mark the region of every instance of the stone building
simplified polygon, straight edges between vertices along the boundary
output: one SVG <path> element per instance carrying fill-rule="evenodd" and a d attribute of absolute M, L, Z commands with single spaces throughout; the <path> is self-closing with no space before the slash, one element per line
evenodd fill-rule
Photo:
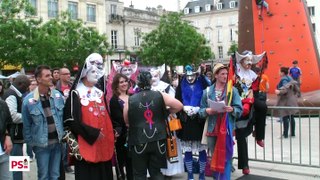
<path fill-rule="evenodd" d="M 184 17 L 182 18 L 190 22 L 193 26 L 197 28 L 198 32 L 204 34 L 205 37 L 212 50 L 215 55 L 216 62 L 221 62 L 225 63 L 229 61 L 230 55 L 229 57 L 228 51 L 230 47 L 233 43 L 237 44 L 238 40 L 238 4 L 238 0 L 190 0 L 187 4 L 183 10 Z"/>

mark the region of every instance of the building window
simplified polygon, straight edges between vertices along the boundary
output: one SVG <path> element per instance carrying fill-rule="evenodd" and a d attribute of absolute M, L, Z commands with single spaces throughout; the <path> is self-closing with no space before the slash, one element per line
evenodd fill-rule
<path fill-rule="evenodd" d="M 217 18 L 216 24 L 217 22 L 216 26 L 218 27 L 222 27 L 222 19 L 221 18 Z"/>
<path fill-rule="evenodd" d="M 139 46 L 140 46 L 140 44 L 141 30 L 139 29 L 134 29 L 134 43 L 136 47 Z"/>
<path fill-rule="evenodd" d="M 117 10 L 117 6 L 113 4 L 111 4 L 111 15 L 116 15 L 117 13 L 116 8 Z"/>
<path fill-rule="evenodd" d="M 315 33 L 316 31 L 316 24 L 314 23 L 312 23 L 313 32 Z"/>
<path fill-rule="evenodd" d="M 211 41 L 211 31 L 209 30 L 207 30 L 205 34 L 205 37 L 208 43 L 209 42 Z"/>
<path fill-rule="evenodd" d="M 195 13 L 199 13 L 200 11 L 200 6 L 195 6 Z"/>
<path fill-rule="evenodd" d="M 220 44 L 223 40 L 222 29 L 218 29 L 218 41 Z"/>
<path fill-rule="evenodd" d="M 92 22 L 96 22 L 96 5 L 90 4 L 88 4 L 87 7 L 87 21 Z"/>
<path fill-rule="evenodd" d="M 184 10 L 184 14 L 189 14 L 189 8 L 185 8 Z"/>
<path fill-rule="evenodd" d="M 219 59 L 222 59 L 223 57 L 223 47 L 222 46 L 218 46 L 218 51 Z"/>
<path fill-rule="evenodd" d="M 230 29 L 230 41 L 234 41 L 234 30 L 232 29 Z"/>
<path fill-rule="evenodd" d="M 207 11 L 211 11 L 211 5 L 210 4 L 206 4 L 205 7 L 206 12 Z"/>
<path fill-rule="evenodd" d="M 315 8 L 313 5 L 312 7 L 308 7 L 309 15 L 311 16 L 315 16 Z"/>
<path fill-rule="evenodd" d="M 29 0 L 30 5 L 34 8 L 35 11 L 33 15 L 37 15 L 37 0 Z"/>
<path fill-rule="evenodd" d="M 58 0 L 48 0 L 48 17 L 53 18 L 53 17 L 57 17 L 58 15 Z"/>
<path fill-rule="evenodd" d="M 236 25 L 237 21 L 237 17 L 235 16 L 231 16 L 229 20 L 230 22 L 229 26 L 230 25 Z"/>
<path fill-rule="evenodd" d="M 117 43 L 117 31 L 115 30 L 111 30 L 111 46 L 113 49 L 117 49 L 118 48 Z"/>
<path fill-rule="evenodd" d="M 229 4 L 230 8 L 235 8 L 236 6 L 236 2 L 234 1 L 230 1 Z"/>
<path fill-rule="evenodd" d="M 221 10 L 223 6 L 222 3 L 217 3 L 217 10 Z"/>
<path fill-rule="evenodd" d="M 73 18 L 74 20 L 78 19 L 78 3 L 76 2 L 69 1 L 68 4 L 68 11 L 72 20 Z"/>

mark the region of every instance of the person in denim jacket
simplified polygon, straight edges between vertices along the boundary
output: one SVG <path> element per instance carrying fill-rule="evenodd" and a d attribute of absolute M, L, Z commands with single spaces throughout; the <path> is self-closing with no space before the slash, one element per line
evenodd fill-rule
<path fill-rule="evenodd" d="M 26 143 L 31 146 L 36 156 L 38 171 L 38 179 L 41 180 L 49 179 L 54 180 L 58 179 L 60 172 L 59 172 L 61 157 L 61 142 L 63 134 L 63 120 L 62 118 L 63 114 L 64 102 L 62 94 L 58 91 L 54 89 L 50 90 L 50 87 L 52 83 L 52 74 L 49 67 L 44 65 L 39 65 L 35 71 L 35 77 L 38 83 L 38 88 L 26 96 L 23 102 L 22 109 L 22 117 L 24 126 L 23 131 L 24 138 Z"/>
<path fill-rule="evenodd" d="M 234 130 L 234 126 L 236 119 L 240 117 L 242 113 L 242 105 L 241 101 L 240 96 L 237 89 L 233 87 L 232 100 L 230 106 L 226 106 L 224 109 L 224 112 L 218 112 L 214 108 L 210 108 L 208 103 L 208 99 L 215 101 L 226 101 L 227 79 L 228 72 L 228 68 L 222 64 L 219 63 L 214 66 L 213 72 L 214 82 L 215 83 L 203 91 L 200 107 L 199 113 L 200 117 L 205 118 L 209 117 L 208 120 L 208 124 L 206 132 L 204 132 L 207 138 L 208 148 L 212 157 L 216 143 L 217 135 L 215 132 L 219 131 L 216 126 L 217 122 L 223 120 L 220 118 L 224 118 L 224 113 L 228 112 L 229 119 L 232 123 Z"/>

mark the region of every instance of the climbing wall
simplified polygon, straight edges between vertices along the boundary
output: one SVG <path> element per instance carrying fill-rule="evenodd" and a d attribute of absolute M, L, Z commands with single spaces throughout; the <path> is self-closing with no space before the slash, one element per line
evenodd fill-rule
<path fill-rule="evenodd" d="M 279 70 L 281 66 L 292 67 L 292 60 L 298 60 L 301 69 L 303 73 L 301 91 L 306 92 L 314 91 L 320 89 L 319 56 L 317 51 L 310 21 L 306 6 L 304 0 L 266 0 L 269 4 L 270 10 L 273 14 L 271 17 L 267 16 L 267 11 L 264 9 L 262 13 L 263 20 L 259 20 L 258 15 L 258 9 L 255 3 L 255 0 L 242 0 L 240 4 L 239 23 L 239 50 L 240 52 L 246 49 L 250 49 L 257 54 L 266 51 L 268 56 L 269 62 L 268 69 L 264 72 L 270 77 L 270 92 L 273 93 L 277 83 L 279 82 Z"/>

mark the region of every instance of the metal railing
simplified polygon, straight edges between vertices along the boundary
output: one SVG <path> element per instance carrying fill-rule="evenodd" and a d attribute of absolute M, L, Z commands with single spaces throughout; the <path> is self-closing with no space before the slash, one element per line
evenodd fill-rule
<path fill-rule="evenodd" d="M 253 161 L 258 161 L 292 165 L 312 167 L 320 167 L 320 107 L 289 107 L 269 106 L 268 109 L 269 112 L 266 120 L 265 143 L 265 148 L 256 145 L 255 138 L 250 135 L 247 139 L 248 141 L 248 149 L 249 159 Z M 295 135 L 294 137 L 290 135 L 290 122 L 289 125 L 289 134 L 288 138 L 283 138 L 283 123 L 281 122 L 281 118 L 273 116 L 275 110 L 299 110 L 299 113 L 295 114 Z M 237 148 L 234 148 L 235 152 L 234 153 L 235 158 L 237 158 Z"/>

